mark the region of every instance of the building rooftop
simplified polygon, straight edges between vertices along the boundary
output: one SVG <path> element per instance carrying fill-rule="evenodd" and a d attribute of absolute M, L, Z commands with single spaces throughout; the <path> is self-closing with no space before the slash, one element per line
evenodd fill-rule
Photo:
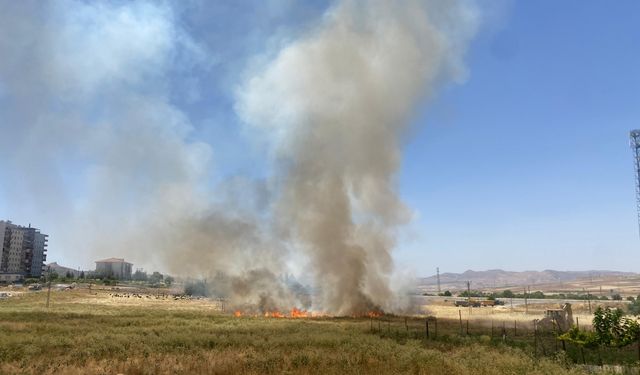
<path fill-rule="evenodd" d="M 106 258 L 108 259 L 99 260 L 94 263 L 122 263 L 133 264 L 128 262 L 127 262 L 123 259 L 125 258 Z"/>

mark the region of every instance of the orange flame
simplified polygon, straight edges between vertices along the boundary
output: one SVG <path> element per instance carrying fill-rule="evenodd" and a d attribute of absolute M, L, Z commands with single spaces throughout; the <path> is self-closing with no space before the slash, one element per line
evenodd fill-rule
<path fill-rule="evenodd" d="M 281 313 L 278 311 L 274 311 L 272 312 L 265 312 L 264 316 L 266 317 L 279 318 L 284 318 L 285 316 Z"/>
<path fill-rule="evenodd" d="M 294 307 L 294 308 L 291 309 L 290 316 L 293 318 L 301 318 L 308 317 L 311 315 L 305 310 L 301 310 Z"/>
<path fill-rule="evenodd" d="M 376 311 L 369 311 L 366 315 L 371 318 L 374 318 L 379 317 L 383 315 L 382 312 Z"/>
<path fill-rule="evenodd" d="M 268 311 L 263 313 L 264 318 L 301 318 L 324 317 L 328 315 L 325 312 L 309 311 L 293 307 L 288 314 L 282 313 L 279 311 Z M 237 310 L 232 314 L 236 317 L 240 317 L 245 316 L 245 311 Z M 255 317 L 257 315 L 252 315 Z"/>

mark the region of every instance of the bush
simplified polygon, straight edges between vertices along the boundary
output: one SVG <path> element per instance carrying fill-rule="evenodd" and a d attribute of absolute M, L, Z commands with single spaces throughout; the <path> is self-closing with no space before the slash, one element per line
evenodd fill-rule
<path fill-rule="evenodd" d="M 638 338 L 640 334 L 640 325 L 637 321 L 623 317 L 622 309 L 615 309 L 598 307 L 594 313 L 593 326 L 595 331 L 591 332 L 581 330 L 575 326 L 571 328 L 568 332 L 558 337 L 562 340 L 566 340 L 585 347 L 595 347 L 599 346 L 614 347 L 623 347 L 634 343 Z"/>
<path fill-rule="evenodd" d="M 640 315 L 640 296 L 638 296 L 632 303 L 628 305 L 628 312 L 633 315 Z"/>
<path fill-rule="evenodd" d="M 510 290 L 506 290 L 502 292 L 502 297 L 505 298 L 514 298 L 515 296 L 515 294 Z"/>
<path fill-rule="evenodd" d="M 173 284 L 174 280 L 174 278 L 170 276 L 166 276 L 164 279 L 164 281 L 167 286 L 171 286 Z"/>
<path fill-rule="evenodd" d="M 189 282 L 185 284 L 185 286 L 184 293 L 188 295 L 195 296 L 208 296 L 206 284 L 202 281 L 195 281 L 193 282 Z"/>

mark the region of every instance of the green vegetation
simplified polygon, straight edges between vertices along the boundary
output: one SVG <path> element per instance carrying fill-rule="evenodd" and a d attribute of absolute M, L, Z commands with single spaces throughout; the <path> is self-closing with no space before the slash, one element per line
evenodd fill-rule
<path fill-rule="evenodd" d="M 457 336 L 445 332 L 456 324 L 441 322 L 439 338 L 427 340 L 424 336 L 424 319 L 409 320 L 405 330 L 404 319 L 391 317 L 393 321 L 347 318 L 275 319 L 247 317 L 236 318 L 181 301 L 154 305 L 120 305 L 110 302 L 107 292 L 89 294 L 83 291 L 53 292 L 51 310 L 44 309 L 45 293 L 29 293 L 0 302 L 0 374 L 43 374 L 107 374 L 122 373 L 131 374 L 304 373 L 342 374 L 346 373 L 487 374 L 560 374 L 581 372 L 561 359 L 539 358 L 484 335 Z"/>
<path fill-rule="evenodd" d="M 474 297 L 494 299 L 497 298 L 518 298 L 541 299 L 562 299 L 585 300 L 609 300 L 608 296 L 603 296 L 599 297 L 588 293 L 569 293 L 549 294 L 545 294 L 541 291 L 536 291 L 528 293 L 515 293 L 509 289 L 499 292 L 493 292 L 489 293 L 476 290 L 464 291 L 458 294 L 459 297 Z M 620 294 L 612 295 L 612 299 L 617 300 L 621 300 Z"/>
<path fill-rule="evenodd" d="M 628 299 L 632 303 L 628 305 L 628 312 L 633 315 L 640 315 L 640 294 L 638 297 L 634 299 L 633 297 L 628 297 Z"/>
<path fill-rule="evenodd" d="M 560 337 L 561 339 L 576 343 L 582 346 L 594 348 L 599 346 L 621 348 L 634 344 L 640 340 L 640 324 L 635 320 L 623 317 L 623 312 L 619 309 L 615 309 L 598 307 L 595 312 L 593 322 L 594 331 L 588 331 L 582 330 L 575 326 L 568 332 Z"/>

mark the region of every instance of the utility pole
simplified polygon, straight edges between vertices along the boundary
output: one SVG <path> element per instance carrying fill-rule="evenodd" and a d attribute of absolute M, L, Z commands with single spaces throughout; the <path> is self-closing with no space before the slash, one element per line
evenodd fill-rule
<path fill-rule="evenodd" d="M 441 285 L 439 271 L 439 267 L 437 267 L 437 286 L 438 294 L 441 294 Z"/>
<path fill-rule="evenodd" d="M 470 300 L 471 295 L 470 294 L 470 289 L 471 281 L 468 281 L 466 282 L 467 286 L 467 297 L 469 310 L 469 314 L 471 314 L 472 308 Z"/>
<path fill-rule="evenodd" d="M 51 268 L 50 265 L 47 269 L 48 285 L 47 297 L 46 304 L 46 308 L 48 309 L 50 305 L 50 301 L 51 285 Z"/>
<path fill-rule="evenodd" d="M 591 308 L 590 297 L 590 293 L 588 290 L 586 291 L 588 303 L 589 314 L 591 314 Z M 585 288 L 583 288 L 583 293 L 585 293 Z"/>
<path fill-rule="evenodd" d="M 524 288 L 524 293 L 525 309 L 525 314 L 528 314 L 528 303 L 527 296 L 528 298 L 527 292 L 527 288 Z"/>

